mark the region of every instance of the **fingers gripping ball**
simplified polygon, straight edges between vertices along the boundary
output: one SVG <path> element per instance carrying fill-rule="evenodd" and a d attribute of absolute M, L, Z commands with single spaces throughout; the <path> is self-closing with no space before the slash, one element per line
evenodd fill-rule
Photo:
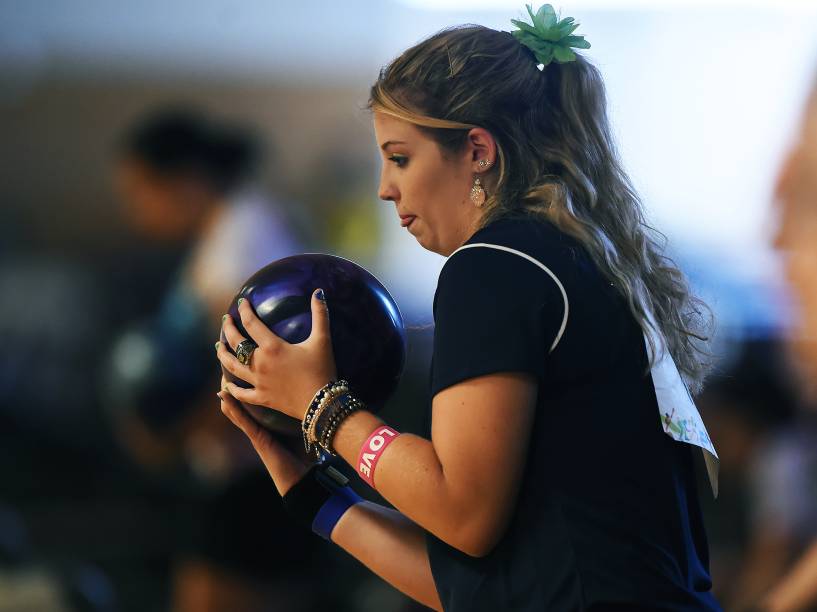
<path fill-rule="evenodd" d="M 309 337 L 312 328 L 311 305 L 312 292 L 319 287 L 324 289 L 329 309 L 330 331 L 338 377 L 349 381 L 355 395 L 373 411 L 378 411 L 395 390 L 403 371 L 406 355 L 406 339 L 402 316 L 393 298 L 382 284 L 364 268 L 344 258 L 323 254 L 302 254 L 278 260 L 261 269 L 248 280 L 235 296 L 227 310 L 244 338 L 252 339 L 241 324 L 238 308 L 238 299 L 247 299 L 257 315 L 276 335 L 293 344 L 302 342 Z M 248 412 L 265 427 L 279 433 L 301 436 L 300 422 L 264 407 L 244 404 Z M 224 370 L 224 378 L 244 388 L 250 388 L 249 384 Z M 222 332 L 221 342 L 227 342 Z"/>

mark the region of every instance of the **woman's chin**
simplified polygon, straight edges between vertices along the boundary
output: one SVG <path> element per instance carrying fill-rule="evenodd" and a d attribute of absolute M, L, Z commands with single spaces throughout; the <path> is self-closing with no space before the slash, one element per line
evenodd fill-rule
<path fill-rule="evenodd" d="M 426 239 L 422 236 L 420 236 L 414 235 L 415 239 L 418 243 L 419 245 L 425 249 L 430 251 L 434 251 L 433 247 L 434 245 L 428 243 Z"/>

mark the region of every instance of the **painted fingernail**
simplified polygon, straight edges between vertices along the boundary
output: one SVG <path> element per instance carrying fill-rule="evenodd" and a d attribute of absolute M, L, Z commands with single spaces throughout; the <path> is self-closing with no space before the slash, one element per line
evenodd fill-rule
<path fill-rule="evenodd" d="M 317 300 L 318 299 L 324 301 L 326 300 L 325 295 L 322 289 L 319 289 L 316 293 Z"/>
<path fill-rule="evenodd" d="M 222 398 L 221 392 L 219 392 L 215 395 L 222 401 L 223 401 L 223 396 Z"/>
<path fill-rule="evenodd" d="M 221 343 L 218 341 L 216 342 L 215 343 L 215 350 L 218 351 Z"/>
<path fill-rule="evenodd" d="M 226 322 L 226 320 L 228 316 L 227 314 L 224 314 L 222 318 L 223 323 L 225 320 Z"/>
<path fill-rule="evenodd" d="M 238 306 L 240 306 L 244 300 L 244 298 L 240 298 L 237 303 Z"/>

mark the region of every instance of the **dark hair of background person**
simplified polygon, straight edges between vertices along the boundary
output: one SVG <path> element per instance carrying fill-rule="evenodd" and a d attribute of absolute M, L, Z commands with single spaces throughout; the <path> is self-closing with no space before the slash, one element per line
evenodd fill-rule
<path fill-rule="evenodd" d="M 191 176 L 206 181 L 216 194 L 225 195 L 236 189 L 254 173 L 262 158 L 261 144 L 248 127 L 207 116 L 203 111 L 190 106 L 176 105 L 161 108 L 148 114 L 138 121 L 124 134 L 119 143 L 119 151 L 124 158 L 138 160 L 159 176 L 170 178 L 182 176 Z"/>

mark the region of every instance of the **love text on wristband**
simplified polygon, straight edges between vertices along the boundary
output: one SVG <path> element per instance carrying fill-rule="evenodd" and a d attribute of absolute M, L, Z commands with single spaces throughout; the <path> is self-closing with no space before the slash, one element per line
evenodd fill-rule
<path fill-rule="evenodd" d="M 381 455 L 389 444 L 401 434 L 387 425 L 382 425 L 377 428 L 368 438 L 361 448 L 358 459 L 358 472 L 363 479 L 373 488 L 375 488 L 374 479 L 375 469 Z"/>

